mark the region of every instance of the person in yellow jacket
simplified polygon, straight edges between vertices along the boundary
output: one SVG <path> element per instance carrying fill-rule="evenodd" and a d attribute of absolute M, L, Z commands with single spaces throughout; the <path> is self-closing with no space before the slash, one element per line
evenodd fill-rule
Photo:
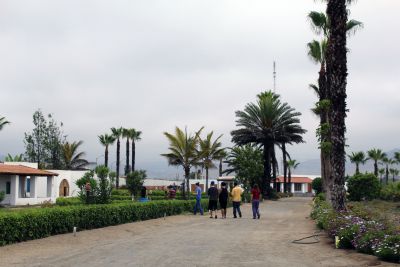
<path fill-rule="evenodd" d="M 239 187 L 237 182 L 234 182 L 234 187 L 231 193 L 232 198 L 233 210 L 233 214 L 234 218 L 237 218 L 237 212 L 240 218 L 242 217 L 242 214 L 240 208 L 241 200 L 241 196 L 243 192 L 243 188 Z"/>

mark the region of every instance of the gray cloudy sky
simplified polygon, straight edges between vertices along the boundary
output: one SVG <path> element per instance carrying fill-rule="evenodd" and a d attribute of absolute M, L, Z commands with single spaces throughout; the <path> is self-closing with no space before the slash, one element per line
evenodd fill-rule
<path fill-rule="evenodd" d="M 0 155 L 24 153 L 23 133 L 32 129 L 32 113 L 40 107 L 45 113 L 53 113 L 56 120 L 62 121 L 70 140 L 82 140 L 89 159 L 93 160 L 104 152 L 96 136 L 108 132 L 110 127 L 117 126 L 133 127 L 143 131 L 143 139 L 137 146 L 137 167 L 148 169 L 150 176 L 170 176 L 176 172 L 175 167 L 168 168 L 165 160 L 158 155 L 166 151 L 168 144 L 162 133 L 186 125 L 193 131 L 204 125 L 207 129 L 223 135 L 224 146 L 231 146 L 229 132 L 235 128 L 234 110 L 241 109 L 261 91 L 272 87 L 272 61 L 276 59 L 278 67 L 277 91 L 285 101 L 303 113 L 302 124 L 309 131 L 305 137 L 307 143 L 289 148 L 293 157 L 301 161 L 318 157 L 315 131 L 318 121 L 309 111 L 316 99 L 307 84 L 316 81 L 318 68 L 307 57 L 306 43 L 315 38 L 305 17 L 310 10 L 324 11 L 325 7 L 319 1 L 307 0 L 246 0 L 211 0 L 193 1 L 189 0 L 103 1 L 36 1 L 0 0 L 0 115 L 13 122 L 0 133 Z M 366 26 L 349 40 L 349 58 L 348 101 L 350 111 L 348 119 L 348 136 L 349 150 L 364 150 L 377 146 L 385 150 L 400 147 L 398 138 L 400 129 L 397 118 L 400 113 L 400 79 L 399 20 L 400 0 L 361 0 L 351 7 L 351 17 L 363 21 Z"/>

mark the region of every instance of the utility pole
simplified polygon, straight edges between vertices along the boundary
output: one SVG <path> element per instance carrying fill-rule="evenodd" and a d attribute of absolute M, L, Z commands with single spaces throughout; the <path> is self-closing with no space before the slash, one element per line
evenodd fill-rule
<path fill-rule="evenodd" d="M 276 91 L 276 63 L 277 62 L 273 61 L 273 90 L 275 94 Z"/>

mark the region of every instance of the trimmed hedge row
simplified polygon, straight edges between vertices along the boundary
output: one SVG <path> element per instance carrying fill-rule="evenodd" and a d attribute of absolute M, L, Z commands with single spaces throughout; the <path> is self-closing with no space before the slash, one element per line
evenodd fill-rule
<path fill-rule="evenodd" d="M 53 235 L 68 233 L 73 231 L 73 227 L 77 227 L 78 231 L 82 230 L 99 228 L 109 226 L 163 217 L 165 213 L 167 216 L 179 214 L 193 211 L 194 201 L 162 201 L 142 203 L 123 203 L 100 205 L 85 205 L 62 207 L 27 209 L 20 212 L 4 213 L 0 213 L 0 246 L 13 243 L 47 237 Z M 207 201 L 202 201 L 202 206 L 206 207 Z"/>

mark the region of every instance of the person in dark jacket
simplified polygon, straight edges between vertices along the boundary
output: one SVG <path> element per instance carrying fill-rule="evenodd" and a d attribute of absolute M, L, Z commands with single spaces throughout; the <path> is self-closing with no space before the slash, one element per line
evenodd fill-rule
<path fill-rule="evenodd" d="M 229 195 L 226 184 L 227 183 L 223 182 L 221 184 L 221 189 L 219 195 L 219 202 L 221 210 L 221 214 L 223 219 L 226 219 L 226 212 L 228 199 Z"/>
<path fill-rule="evenodd" d="M 210 218 L 213 218 L 213 212 L 215 212 L 215 219 L 217 219 L 217 213 L 218 197 L 219 193 L 217 187 L 216 189 L 214 181 L 211 182 L 211 186 L 208 190 L 209 202 L 208 210 L 209 208 L 210 214 Z"/>

